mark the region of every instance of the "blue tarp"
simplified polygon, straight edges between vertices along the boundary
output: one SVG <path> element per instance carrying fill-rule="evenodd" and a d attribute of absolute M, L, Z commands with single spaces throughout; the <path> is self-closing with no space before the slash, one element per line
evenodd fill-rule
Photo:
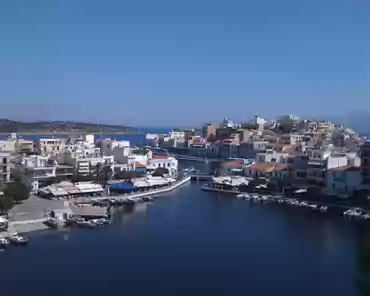
<path fill-rule="evenodd" d="M 137 187 L 129 183 L 114 183 L 109 186 L 111 190 L 112 189 L 115 190 L 130 191 L 137 189 Z"/>

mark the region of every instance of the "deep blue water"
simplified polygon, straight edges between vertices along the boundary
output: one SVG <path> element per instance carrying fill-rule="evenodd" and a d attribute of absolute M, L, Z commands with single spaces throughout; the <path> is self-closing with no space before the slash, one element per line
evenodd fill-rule
<path fill-rule="evenodd" d="M 145 135 L 143 134 L 121 134 L 123 135 L 115 134 L 111 135 L 107 134 L 96 134 L 95 136 L 95 140 L 107 138 L 110 138 L 118 140 L 126 140 L 131 142 L 137 145 L 140 145 L 145 144 Z M 147 133 L 151 133 L 158 134 L 167 133 L 171 131 L 171 128 L 140 128 Z M 36 143 L 40 137 L 43 138 L 51 138 L 54 136 L 52 135 L 22 135 L 21 133 L 17 135 L 21 138 L 34 141 Z M 53 137 L 58 138 L 68 137 L 66 136 L 68 135 L 56 135 Z M 0 135 L 0 140 L 5 139 L 9 136 L 6 135 Z"/>
<path fill-rule="evenodd" d="M 61 232 L 49 232 L 30 235 L 30 246 L 23 248 L 12 248 L 0 254 L 0 274 L 1 292 L 5 295 L 70 295 L 201 295 L 332 295 L 341 296 L 358 295 L 358 280 L 364 276 L 360 268 L 361 254 L 365 247 L 369 236 L 368 229 L 361 224 L 346 221 L 341 218 L 275 204 L 261 205 L 239 200 L 226 195 L 202 192 L 199 185 L 192 183 L 163 196 L 145 207 L 131 213 L 115 212 L 114 223 L 106 228 L 95 230 L 84 230 L 72 229 Z"/>

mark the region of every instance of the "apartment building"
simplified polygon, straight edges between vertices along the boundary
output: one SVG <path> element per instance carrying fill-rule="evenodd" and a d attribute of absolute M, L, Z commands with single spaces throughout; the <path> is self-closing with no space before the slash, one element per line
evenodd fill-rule
<path fill-rule="evenodd" d="M 287 159 L 289 155 L 288 153 L 281 152 L 277 152 L 271 149 L 269 151 L 269 149 L 262 153 L 257 153 L 255 159 L 256 159 L 256 163 L 270 162 L 285 163 L 287 162 Z"/>
<path fill-rule="evenodd" d="M 248 159 L 251 158 L 255 158 L 257 153 L 259 153 L 263 152 L 267 150 L 267 148 L 270 144 L 268 141 L 257 139 L 253 140 L 251 140 L 247 142 L 243 143 L 240 144 L 239 155 L 240 157 Z"/>
<path fill-rule="evenodd" d="M 46 185 L 57 180 L 65 180 L 73 176 L 74 172 L 73 166 L 58 165 L 55 161 L 51 160 L 48 156 L 36 155 L 33 155 L 21 158 L 14 166 L 12 173 L 14 177 L 18 179 L 26 185 L 30 187 L 32 192 L 37 192 L 41 187 Z"/>
<path fill-rule="evenodd" d="M 172 157 L 165 156 L 159 155 L 154 155 L 153 157 L 148 160 L 147 169 L 148 173 L 153 173 L 156 169 L 161 168 L 167 168 L 169 172 L 169 176 L 176 176 L 178 172 L 178 160 Z"/>
<path fill-rule="evenodd" d="M 51 155 L 58 154 L 62 151 L 64 150 L 66 143 L 67 139 L 57 138 L 40 138 L 37 147 L 39 152 L 46 155 Z"/>

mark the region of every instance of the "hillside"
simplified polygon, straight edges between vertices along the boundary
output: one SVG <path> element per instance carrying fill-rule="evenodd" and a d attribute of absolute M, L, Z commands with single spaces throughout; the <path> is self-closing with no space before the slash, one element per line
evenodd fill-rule
<path fill-rule="evenodd" d="M 49 122 L 51 121 L 28 122 L 15 121 L 6 119 L 0 119 L 0 133 L 41 133 L 85 133 L 141 133 L 141 131 L 135 128 L 117 125 L 111 125 L 90 123 L 78 122 L 57 121 Z"/>

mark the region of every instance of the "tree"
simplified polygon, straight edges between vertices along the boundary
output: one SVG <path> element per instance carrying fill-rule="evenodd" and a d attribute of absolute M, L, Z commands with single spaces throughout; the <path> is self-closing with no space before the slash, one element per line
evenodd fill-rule
<path fill-rule="evenodd" d="M 104 185 L 107 185 L 108 181 L 112 179 L 113 175 L 113 173 L 112 168 L 108 166 L 104 166 L 102 171 L 104 183 Z"/>
<path fill-rule="evenodd" d="M 92 172 L 94 176 L 95 174 L 96 178 L 96 183 L 99 184 L 100 182 L 100 177 L 102 173 L 102 165 L 101 163 L 97 163 L 93 169 Z"/>
<path fill-rule="evenodd" d="M 14 205 L 14 201 L 12 197 L 10 196 L 6 196 L 4 195 L 5 185 L 2 179 L 0 179 L 0 212 L 8 212 Z"/>
<path fill-rule="evenodd" d="M 160 167 L 156 169 L 152 175 L 153 176 L 162 176 L 169 173 L 169 170 L 168 169 L 163 167 Z"/>
<path fill-rule="evenodd" d="M 115 174 L 115 179 L 124 180 L 130 180 L 134 178 L 136 178 L 143 177 L 145 174 L 145 172 L 129 171 L 120 171 Z"/>
<path fill-rule="evenodd" d="M 4 190 L 4 198 L 6 199 L 11 198 L 13 199 L 15 203 L 19 203 L 23 201 L 28 199 L 30 190 L 29 187 L 24 184 L 20 182 L 10 182 L 12 183 L 7 183 Z"/>

